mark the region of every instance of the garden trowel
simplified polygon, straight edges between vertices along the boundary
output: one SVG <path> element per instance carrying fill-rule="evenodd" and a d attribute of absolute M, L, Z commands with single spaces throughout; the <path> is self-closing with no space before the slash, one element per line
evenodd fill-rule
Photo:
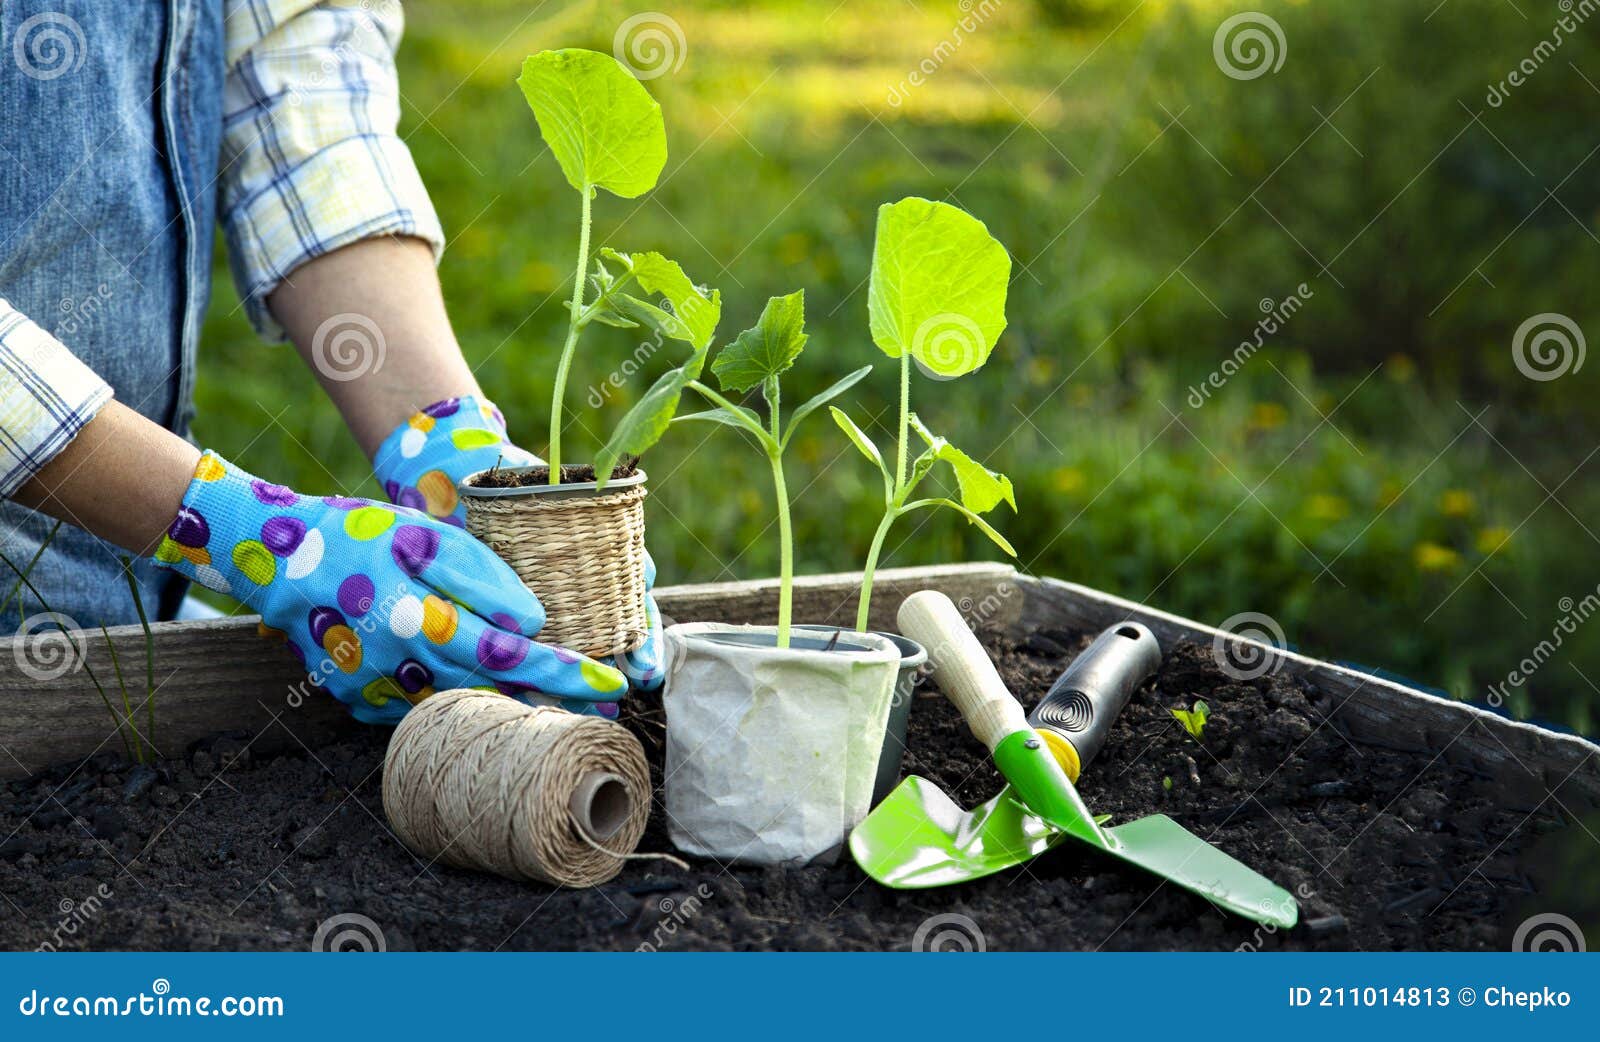
<path fill-rule="evenodd" d="M 1111 719 L 1143 677 L 1128 669 L 1113 670 L 1128 691 L 1085 690 L 1097 671 L 1086 667 L 1074 681 L 1072 667 L 1052 689 L 1053 710 L 1037 711 L 1032 726 L 948 596 L 927 590 L 908 597 L 898 615 L 901 633 L 925 645 L 936 678 L 1010 784 L 997 796 L 969 812 L 959 808 L 932 781 L 909 776 L 854 829 L 850 839 L 851 854 L 869 876 L 887 886 L 909 889 L 940 886 L 979 878 L 1023 862 L 1070 837 L 1151 872 L 1246 918 L 1284 928 L 1293 927 L 1299 915 L 1296 903 L 1289 893 L 1163 815 L 1154 815 L 1111 828 L 1099 826 L 1070 780 L 1102 744 Z M 1105 634 L 1084 654 L 1121 655 L 1101 647 L 1123 628 L 1122 641 L 1155 643 L 1144 628 L 1126 624 Z"/>

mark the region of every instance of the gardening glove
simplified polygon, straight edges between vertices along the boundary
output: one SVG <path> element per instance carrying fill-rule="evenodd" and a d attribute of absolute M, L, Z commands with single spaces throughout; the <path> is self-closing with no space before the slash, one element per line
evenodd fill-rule
<path fill-rule="evenodd" d="M 255 609 L 300 657 L 313 681 L 347 704 L 358 719 L 378 723 L 396 723 L 413 703 L 438 690 L 466 687 L 486 688 L 539 703 L 584 708 L 615 701 L 628 684 L 619 671 L 568 650 L 534 641 L 546 618 L 542 605 L 491 550 L 463 531 L 408 508 L 343 497 L 308 497 L 258 479 L 209 452 L 203 454 L 176 517 L 154 555 L 157 562 Z"/>
<path fill-rule="evenodd" d="M 512 443 L 507 436 L 505 418 L 496 406 L 473 395 L 434 402 L 409 418 L 385 439 L 374 456 L 374 472 L 391 502 L 421 510 L 446 523 L 465 527 L 465 506 L 457 493 L 457 485 L 470 474 L 496 466 L 538 465 L 545 461 Z M 648 639 L 640 648 L 614 657 L 615 666 L 643 691 L 658 688 L 665 676 L 660 663 L 661 627 L 659 610 L 648 590 L 653 588 L 657 570 L 647 554 L 646 564 Z"/>

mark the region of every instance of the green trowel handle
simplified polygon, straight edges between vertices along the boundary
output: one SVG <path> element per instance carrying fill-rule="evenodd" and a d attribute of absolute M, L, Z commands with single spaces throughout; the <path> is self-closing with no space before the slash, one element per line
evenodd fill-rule
<path fill-rule="evenodd" d="M 1123 622 L 1106 630 L 1068 665 L 1027 719 L 1030 725 L 1039 730 L 1069 777 L 1075 782 L 1104 744 L 1113 723 L 1138 688 L 1159 668 L 1163 653 L 1152 631 L 1139 623 Z"/>
<path fill-rule="evenodd" d="M 1020 703 L 1012 696 L 972 631 L 948 597 L 939 591 L 925 590 L 910 595 L 900 607 L 897 617 L 900 633 L 922 644 L 927 650 L 930 666 L 941 688 L 961 712 L 975 737 L 992 751 L 1008 736 L 1022 730 L 1033 734 Z"/>

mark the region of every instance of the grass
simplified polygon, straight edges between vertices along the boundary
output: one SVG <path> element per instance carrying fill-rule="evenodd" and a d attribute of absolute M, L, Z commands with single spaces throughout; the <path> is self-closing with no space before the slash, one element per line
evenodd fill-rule
<path fill-rule="evenodd" d="M 1210 54 L 1217 4 L 1132 4 L 1015 3 L 1004 4 L 896 105 L 890 93 L 951 34 L 954 6 L 691 3 L 672 10 L 688 44 L 682 68 L 647 83 L 666 111 L 671 156 L 660 189 L 597 220 L 596 245 L 663 250 L 724 293 L 726 332 L 750 326 L 766 297 L 804 285 L 812 341 L 792 393 L 803 398 L 876 356 L 867 334 L 865 292 L 876 206 L 910 193 L 951 200 L 983 219 L 1014 256 L 1008 328 L 987 367 L 927 399 L 926 422 L 958 443 L 994 447 L 981 461 L 1014 478 L 1020 514 L 999 519 L 1027 571 L 1075 580 L 1217 624 L 1244 610 L 1268 613 L 1300 651 L 1365 664 L 1481 701 L 1559 622 L 1563 600 L 1595 589 L 1594 559 L 1593 368 L 1548 385 L 1517 378 L 1505 347 L 1516 324 L 1535 311 L 1566 311 L 1585 323 L 1574 272 L 1593 271 L 1594 178 L 1581 172 L 1561 188 L 1576 224 L 1552 206 L 1528 221 L 1522 162 L 1550 187 L 1590 148 L 1595 95 L 1558 61 L 1506 109 L 1469 121 L 1487 74 L 1523 56 L 1544 29 L 1505 11 L 1446 7 L 1432 19 L 1355 4 L 1266 4 L 1292 40 L 1283 71 L 1245 84 L 1220 76 Z M 405 133 L 451 236 L 441 273 L 462 347 L 523 445 L 540 452 L 575 227 L 567 191 L 512 80 L 524 55 L 552 45 L 610 49 L 623 6 L 491 1 L 413 6 L 401 59 Z M 305 489 L 381 495 L 336 413 L 288 351 L 253 339 L 220 265 L 198 387 L 197 437 L 255 471 Z M 741 448 L 690 429 L 673 433 L 651 456 L 650 544 L 665 583 L 773 575 L 779 563 L 761 476 Z M 860 567 L 881 505 L 876 479 L 837 431 L 815 424 L 791 446 L 798 571 Z M 1508 710 L 1593 732 L 1600 698 L 1600 627 L 1579 628 L 1527 684 L 1513 689 Z M 886 567 L 998 556 L 962 519 L 927 514 L 897 531 L 883 553 Z M 1256 325 L 1259 301 L 1279 301 L 1304 281 L 1315 296 L 1200 408 L 1187 395 Z M 570 419 L 567 455 L 580 459 L 674 356 L 670 347 Z M 585 402 L 632 347 L 626 332 L 604 329 L 572 366 L 573 399 Z M 884 364 L 862 386 L 858 422 L 881 442 L 893 437 L 896 374 Z"/>

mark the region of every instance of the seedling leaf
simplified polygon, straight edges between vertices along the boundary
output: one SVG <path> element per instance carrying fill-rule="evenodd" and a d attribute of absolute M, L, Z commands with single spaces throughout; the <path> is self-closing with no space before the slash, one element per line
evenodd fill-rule
<path fill-rule="evenodd" d="M 654 446 L 668 428 L 674 416 L 684 389 L 699 376 L 704 366 L 706 351 L 700 350 L 681 366 L 662 375 L 618 423 L 595 459 L 595 475 L 598 488 L 604 489 L 617 462 L 625 455 L 641 455 Z"/>
<path fill-rule="evenodd" d="M 1178 720 L 1188 734 L 1198 742 L 1202 741 L 1204 732 L 1209 716 L 1209 707 L 1205 701 L 1201 700 L 1195 702 L 1192 710 L 1170 709 L 1171 714 Z"/>
<path fill-rule="evenodd" d="M 790 369 L 801 352 L 808 338 L 804 330 L 804 290 L 798 290 L 790 294 L 769 298 L 756 325 L 744 331 L 721 351 L 711 366 L 723 390 L 743 393 Z"/>
<path fill-rule="evenodd" d="M 672 423 L 695 422 L 712 422 L 747 430 L 761 430 L 761 422 L 759 416 L 752 410 L 739 406 L 736 413 L 733 409 L 723 407 L 674 417 Z"/>
<path fill-rule="evenodd" d="M 624 265 L 643 290 L 660 295 L 670 305 L 667 310 L 628 294 L 619 294 L 613 298 L 617 309 L 627 317 L 651 326 L 670 338 L 688 342 L 699 352 L 710 345 L 721 315 L 720 291 L 712 290 L 708 296 L 690 280 L 679 264 L 658 253 L 624 254 L 604 248 L 603 255 Z"/>
<path fill-rule="evenodd" d="M 856 370 L 837 381 L 832 385 L 797 407 L 791 415 L 787 430 L 782 438 L 785 446 L 798 427 L 800 422 L 822 405 L 826 404 L 863 379 L 871 372 L 871 365 Z"/>
<path fill-rule="evenodd" d="M 942 378 L 955 378 L 983 366 L 1006 324 L 1005 305 L 1011 262 L 1003 246 L 989 234 L 983 223 L 955 206 L 912 196 L 879 208 L 868 299 L 871 334 L 877 346 L 893 359 L 908 353 L 928 372 Z"/>
<path fill-rule="evenodd" d="M 542 52 L 526 58 L 517 82 L 537 120 L 542 135 L 570 184 L 582 193 L 599 187 L 623 198 L 636 198 L 655 186 L 668 155 L 661 108 L 642 85 L 611 55 L 576 48 Z"/>
<path fill-rule="evenodd" d="M 1003 474 L 989 470 L 941 437 L 931 433 L 916 415 L 912 414 L 910 418 L 911 425 L 929 446 L 928 452 L 916 462 L 920 465 L 923 459 L 930 455 L 936 460 L 949 463 L 956 476 L 962 503 L 968 508 L 979 513 L 986 513 L 1003 502 L 1009 503 L 1014 513 L 1017 509 L 1011 480 Z"/>
<path fill-rule="evenodd" d="M 830 412 L 836 424 L 865 457 L 878 467 L 885 480 L 886 494 L 892 494 L 892 480 L 885 462 L 877 446 L 865 432 L 861 431 L 851 418 L 839 408 L 830 406 Z"/>
<path fill-rule="evenodd" d="M 946 498 L 922 499 L 906 505 L 901 512 L 907 512 L 922 507 L 947 507 L 960 513 L 1009 556 L 1016 557 L 1016 551 L 1004 537 L 978 514 L 956 501 Z"/>

